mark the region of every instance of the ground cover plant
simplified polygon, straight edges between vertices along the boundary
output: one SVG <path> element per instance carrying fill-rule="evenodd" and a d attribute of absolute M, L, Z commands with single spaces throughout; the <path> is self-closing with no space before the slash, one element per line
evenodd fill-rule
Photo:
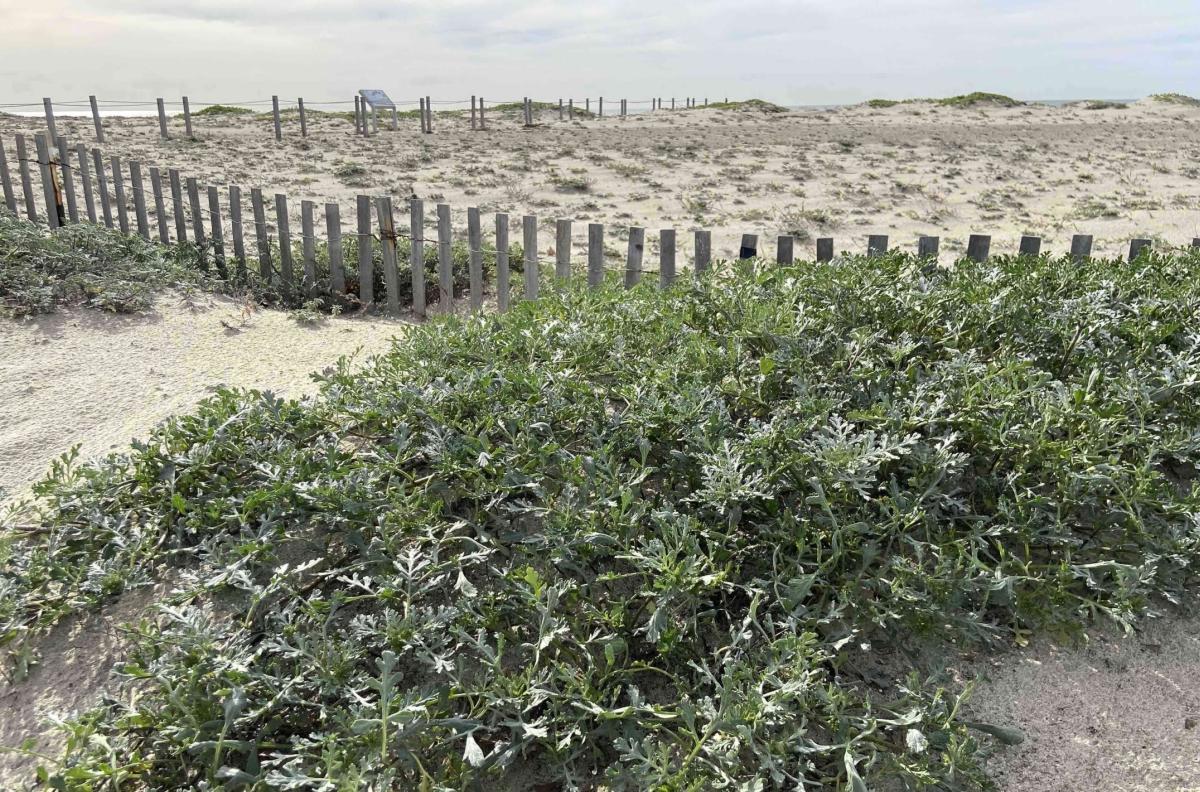
<path fill-rule="evenodd" d="M 661 292 L 654 287 L 555 290 L 502 316 L 443 319 L 418 328 L 361 372 L 338 366 L 312 401 L 283 401 L 267 393 L 225 390 L 103 465 L 63 464 L 37 488 L 46 505 L 6 531 L 0 549 L 0 636 L 15 654 L 42 628 L 154 580 L 169 581 L 173 593 L 137 630 L 121 671 L 138 695 L 109 698 L 70 725 L 66 761 L 44 763 L 45 781 L 63 788 L 419 789 L 625 790 L 974 788 L 984 784 L 974 759 L 1005 730 L 963 722 L 957 690 L 918 660 L 927 645 L 1023 641 L 1038 630 L 1077 632 L 1095 618 L 1125 623 L 1194 592 L 1199 546 L 1200 255 L 1179 253 L 1124 262 L 1010 257 L 944 267 L 900 254 L 787 267 L 748 262 Z"/>

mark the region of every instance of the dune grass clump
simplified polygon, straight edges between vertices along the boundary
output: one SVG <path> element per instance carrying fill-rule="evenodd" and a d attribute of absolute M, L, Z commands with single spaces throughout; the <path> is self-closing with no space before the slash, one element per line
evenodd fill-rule
<path fill-rule="evenodd" d="M 195 112 L 194 115 L 201 116 L 216 116 L 221 117 L 254 115 L 256 111 L 252 109 L 243 107 L 218 104 L 207 106 Z"/>
<path fill-rule="evenodd" d="M 749 99 L 749 100 L 725 102 L 714 102 L 708 104 L 707 109 L 729 110 L 749 112 L 759 112 L 771 114 L 787 112 L 787 108 L 761 99 Z"/>
<path fill-rule="evenodd" d="M 876 99 L 867 100 L 866 105 L 873 109 L 884 109 L 896 106 L 902 103 L 900 100 L 893 100 L 876 98 Z"/>
<path fill-rule="evenodd" d="M 1192 107 L 1200 107 L 1200 99 L 1179 93 L 1161 93 L 1151 95 L 1150 99 L 1159 103 L 1180 105 Z"/>
<path fill-rule="evenodd" d="M 655 287 L 553 290 L 505 315 L 449 319 L 420 326 L 360 372 L 339 364 L 312 401 L 286 401 L 259 391 L 225 390 L 104 464 L 62 465 L 35 488 L 45 505 L 0 542 L 0 637 L 14 653 L 32 633 L 130 588 L 165 579 L 174 593 L 136 630 L 119 670 L 138 695 L 109 697 L 70 725 L 65 763 L 44 768 L 50 784 L 164 788 L 610 790 L 978 788 L 980 746 L 1009 731 L 962 721 L 958 693 L 939 663 L 922 664 L 922 648 L 1024 640 L 1041 631 L 1077 632 L 1097 618 L 1123 623 L 1195 590 L 1200 548 L 1200 338 L 1193 321 L 1200 294 L 1200 255 L 1147 255 L 1134 263 L 1014 257 L 942 268 L 903 254 L 783 267 L 745 263 L 662 292 Z"/>
<path fill-rule="evenodd" d="M 975 107 L 982 105 L 996 106 L 1008 108 L 1022 106 L 1026 103 L 1001 94 L 982 92 L 973 92 L 968 94 L 936 99 L 935 103 L 941 106 L 961 108 Z"/>

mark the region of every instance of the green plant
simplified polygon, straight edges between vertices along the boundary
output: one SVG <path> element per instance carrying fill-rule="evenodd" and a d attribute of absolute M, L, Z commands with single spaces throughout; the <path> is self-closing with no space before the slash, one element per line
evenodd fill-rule
<path fill-rule="evenodd" d="M 869 108 L 882 109 L 893 107 L 902 103 L 896 100 L 880 99 L 871 99 L 866 103 Z"/>
<path fill-rule="evenodd" d="M 1190 96 L 1178 93 L 1161 93 L 1151 95 L 1150 99 L 1157 102 L 1161 103 L 1181 105 L 1195 107 L 1200 107 L 1200 100 Z"/>
<path fill-rule="evenodd" d="M 215 104 L 204 107 L 193 114 L 199 116 L 235 116 L 254 115 L 255 111 L 249 108 L 227 105 Z"/>
<path fill-rule="evenodd" d="M 936 104 L 943 106 L 963 108 L 981 105 L 991 105 L 1003 107 L 1015 107 L 1024 105 L 1024 103 L 1011 97 L 1000 94 L 983 92 L 974 92 L 968 94 L 949 97 L 936 100 Z"/>

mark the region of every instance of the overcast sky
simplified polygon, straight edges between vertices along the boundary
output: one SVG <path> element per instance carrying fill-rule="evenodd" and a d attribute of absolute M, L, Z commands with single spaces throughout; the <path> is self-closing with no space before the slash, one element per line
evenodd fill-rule
<path fill-rule="evenodd" d="M 998 91 L 1027 99 L 1084 98 L 1134 98 L 1162 90 L 1200 94 L 1200 0 L 574 0 L 506 0 L 89 0 L 0 0 L 0 103 L 87 98 L 142 100 L 188 94 L 196 101 L 232 102 L 281 96 L 345 100 L 358 88 L 379 87 L 399 101 L 427 94 L 444 101 L 479 94 L 498 101 L 530 96 L 550 100 L 561 96 L 763 98 L 786 104 L 850 103 L 876 97 L 940 96 L 976 90 Z"/>

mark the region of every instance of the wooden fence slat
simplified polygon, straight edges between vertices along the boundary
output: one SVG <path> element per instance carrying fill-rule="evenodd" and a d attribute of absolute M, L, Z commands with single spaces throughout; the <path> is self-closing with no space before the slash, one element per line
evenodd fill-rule
<path fill-rule="evenodd" d="M 529 300 L 536 300 L 539 295 L 540 267 L 538 245 L 538 237 L 537 218 L 533 215 L 524 215 L 523 220 L 523 236 L 524 258 L 523 277 L 525 298 Z"/>
<path fill-rule="evenodd" d="M 45 97 L 43 100 L 45 116 L 49 138 L 51 142 L 57 141 L 58 137 L 51 97 Z"/>
<path fill-rule="evenodd" d="M 57 140 L 57 144 L 59 156 L 59 162 L 67 204 L 68 216 L 72 223 L 79 223 L 79 217 L 73 172 L 75 168 L 70 164 L 69 148 L 65 137 L 60 136 Z"/>
<path fill-rule="evenodd" d="M 302 230 L 302 248 L 304 275 L 303 291 L 310 297 L 315 293 L 316 285 L 316 258 L 314 216 L 315 204 L 310 200 L 302 200 L 301 212 Z"/>
<path fill-rule="evenodd" d="M 114 228 L 112 210 L 109 195 L 107 179 L 102 154 L 99 148 L 93 148 L 92 152 L 96 175 L 97 189 L 100 199 L 103 217 L 106 227 L 110 229 Z"/>
<path fill-rule="evenodd" d="M 361 134 L 361 101 L 359 95 L 354 95 L 354 116 L 355 134 L 357 135 Z"/>
<path fill-rule="evenodd" d="M 228 196 L 233 248 L 238 281 L 245 283 L 247 274 L 244 241 L 244 230 L 242 212 L 241 188 L 236 185 L 230 185 L 228 189 Z"/>
<path fill-rule="evenodd" d="M 172 209 L 174 222 L 176 230 L 176 243 L 182 243 L 187 241 L 187 226 L 183 202 L 181 179 L 178 169 L 168 169 L 169 180 L 172 199 Z"/>
<path fill-rule="evenodd" d="M 781 265 L 791 265 L 794 261 L 794 238 L 790 235 L 779 235 L 777 242 L 777 263 Z"/>
<path fill-rule="evenodd" d="M 1020 240 L 1019 247 L 1019 255 L 1036 257 L 1040 255 L 1042 241 L 1039 236 L 1023 235 Z"/>
<path fill-rule="evenodd" d="M 161 174 L 159 168 L 151 166 L 149 171 L 155 207 L 156 217 L 160 243 L 165 245 L 170 243 L 169 229 L 162 186 Z"/>
<path fill-rule="evenodd" d="M 412 285 L 414 314 L 418 317 L 425 317 L 426 311 L 425 273 L 424 250 L 424 206 L 422 200 L 414 198 L 410 200 L 410 230 L 411 240 L 410 273 Z"/>
<path fill-rule="evenodd" d="M 103 127 L 98 109 L 98 103 L 95 95 L 90 95 L 89 99 L 93 120 L 96 140 L 100 143 L 105 143 L 105 136 Z"/>
<path fill-rule="evenodd" d="M 571 245 L 572 221 L 568 219 L 557 219 L 556 224 L 556 263 L 555 274 L 556 278 L 563 280 L 569 279 L 571 275 Z"/>
<path fill-rule="evenodd" d="M 497 306 L 500 313 L 508 310 L 510 303 L 510 290 L 509 237 L 509 216 L 504 213 L 496 213 L 495 218 L 496 246 L 496 278 Z"/>
<path fill-rule="evenodd" d="M 937 259 L 939 255 L 940 243 L 940 238 L 935 236 L 921 236 L 918 240 L 917 256 L 923 258 L 928 258 Z"/>
<path fill-rule="evenodd" d="M 193 240 L 194 244 L 200 253 L 200 261 L 202 270 L 207 271 L 206 239 L 199 195 L 199 186 L 195 177 L 186 177 L 186 185 L 192 222 Z"/>
<path fill-rule="evenodd" d="M 160 131 L 160 137 L 164 140 L 169 139 L 169 134 L 165 109 L 164 98 L 157 98 L 156 102 L 157 106 L 158 116 Z"/>
<path fill-rule="evenodd" d="M 272 95 L 272 107 L 274 131 L 275 138 L 278 142 L 282 140 L 281 120 L 280 115 L 279 100 L 277 95 Z"/>
<path fill-rule="evenodd" d="M 1192 247 L 1196 248 L 1200 248 L 1200 238 L 1193 238 L 1192 243 Z"/>
<path fill-rule="evenodd" d="M 80 186 L 84 199 L 87 214 L 89 222 L 95 224 L 97 220 L 96 207 L 92 189 L 92 185 L 89 168 L 90 164 L 86 146 L 82 143 L 78 143 L 75 148 L 78 172 L 80 177 Z"/>
<path fill-rule="evenodd" d="M 1090 257 L 1091 253 L 1093 238 L 1091 235 L 1078 234 L 1073 236 L 1071 244 L 1070 254 L 1072 259 L 1078 262 Z"/>
<path fill-rule="evenodd" d="M 432 105 L 430 97 L 427 94 L 426 98 L 427 132 L 431 134 L 433 133 L 432 126 L 433 118 L 432 109 Z"/>
<path fill-rule="evenodd" d="M 471 97 L 470 116 L 470 127 L 472 131 L 475 131 L 477 127 L 476 110 L 476 98 L 473 94 Z"/>
<path fill-rule="evenodd" d="M 711 232 L 707 230 L 697 230 L 695 233 L 695 260 L 694 267 L 697 274 L 707 272 L 711 266 Z"/>
<path fill-rule="evenodd" d="M 269 234 L 267 230 L 264 198 L 260 188 L 254 187 L 251 191 L 251 200 L 259 262 L 259 274 L 264 283 L 268 284 L 273 281 Z"/>
<path fill-rule="evenodd" d="M 336 294 L 345 294 L 345 281 L 340 213 L 340 206 L 336 203 L 331 202 L 325 204 L 325 214 L 327 233 L 327 244 L 332 291 Z"/>
<path fill-rule="evenodd" d="M 185 125 L 185 134 L 188 139 L 195 139 L 193 128 L 192 119 L 190 111 L 189 98 L 186 96 L 182 96 L 182 102 Z"/>
<path fill-rule="evenodd" d="M 634 286 L 640 281 L 644 246 L 644 228 L 638 227 L 630 227 L 628 233 L 628 242 L 627 257 L 624 284 L 627 288 Z"/>
<path fill-rule="evenodd" d="M 1128 259 L 1131 263 L 1136 260 L 1143 250 L 1150 248 L 1152 244 L 1152 240 L 1143 238 L 1136 238 L 1131 240 Z"/>
<path fill-rule="evenodd" d="M 588 270 L 587 281 L 589 286 L 596 287 L 603 283 L 604 275 L 604 224 L 590 223 L 588 229 Z"/>
<path fill-rule="evenodd" d="M 479 129 L 482 130 L 486 129 L 484 111 L 484 101 L 482 96 L 480 96 L 478 105 L 479 107 Z"/>
<path fill-rule="evenodd" d="M 45 133 L 36 133 L 35 142 L 40 175 L 43 188 L 43 196 L 46 203 L 48 224 L 51 229 L 57 229 L 61 225 L 56 194 L 56 186 L 50 166 L 49 153 L 49 146 Z"/>
<path fill-rule="evenodd" d="M 483 297 L 483 272 L 481 223 L 479 209 L 475 207 L 469 207 L 467 211 L 468 231 L 470 307 L 473 312 L 482 309 Z"/>
<path fill-rule="evenodd" d="M 289 220 L 286 194 L 276 193 L 275 198 L 277 233 L 279 250 L 281 278 L 285 294 L 291 294 L 295 285 L 295 276 L 290 237 Z"/>
<path fill-rule="evenodd" d="M 144 187 L 144 181 L 142 177 L 140 162 L 132 160 L 129 162 L 130 176 L 130 186 L 133 196 L 138 234 L 149 242 L 150 236 Z"/>
<path fill-rule="evenodd" d="M 370 197 L 363 195 L 357 195 L 356 200 L 359 300 L 364 307 L 371 305 L 374 301 L 373 241 L 371 216 L 372 204 Z"/>
<path fill-rule="evenodd" d="M 740 247 L 738 258 L 743 260 L 753 258 L 757 256 L 758 238 L 756 234 L 743 234 Z"/>
<path fill-rule="evenodd" d="M 31 222 L 38 223 L 38 217 L 30 172 L 27 148 L 23 134 L 17 133 L 15 137 L 16 154 L 18 161 L 18 168 L 22 186 L 22 195 L 25 206 L 27 217 Z"/>
<path fill-rule="evenodd" d="M 989 256 L 991 236 L 985 235 L 979 235 L 973 234 L 969 236 L 966 256 L 971 260 L 978 263 L 986 262 Z"/>
<path fill-rule="evenodd" d="M 390 196 L 376 197 L 376 206 L 378 218 L 383 270 L 386 290 L 387 312 L 392 315 L 398 315 L 400 310 L 399 303 L 399 280 L 395 226 Z"/>
<path fill-rule="evenodd" d="M 660 262 L 659 271 L 661 288 L 669 288 L 673 283 L 676 276 L 676 232 L 672 229 L 661 229 L 659 243 L 660 251 Z"/>
<path fill-rule="evenodd" d="M 209 208 L 211 238 L 215 265 L 218 273 L 222 279 L 228 279 L 228 272 L 225 255 L 223 231 L 223 224 L 221 218 L 218 187 L 214 186 L 207 186 L 207 193 Z"/>
<path fill-rule="evenodd" d="M 0 186 L 3 190 L 4 199 L 5 205 L 10 213 L 17 214 L 17 205 L 10 172 L 7 162 L 7 158 L 2 141 L 0 141 Z"/>
<path fill-rule="evenodd" d="M 298 98 L 298 109 L 301 132 L 301 137 L 307 137 L 307 131 L 306 114 L 303 97 Z"/>
<path fill-rule="evenodd" d="M 886 254 L 888 250 L 889 240 L 887 235 L 869 235 L 868 239 L 867 256 L 878 256 Z"/>
<path fill-rule="evenodd" d="M 818 263 L 832 262 L 834 256 L 834 238 L 818 238 L 816 241 L 816 259 Z"/>
<path fill-rule="evenodd" d="M 446 204 L 439 203 L 436 208 L 437 214 L 438 253 L 439 297 L 439 310 L 444 313 L 454 313 L 454 292 L 452 246 L 450 206 Z"/>

